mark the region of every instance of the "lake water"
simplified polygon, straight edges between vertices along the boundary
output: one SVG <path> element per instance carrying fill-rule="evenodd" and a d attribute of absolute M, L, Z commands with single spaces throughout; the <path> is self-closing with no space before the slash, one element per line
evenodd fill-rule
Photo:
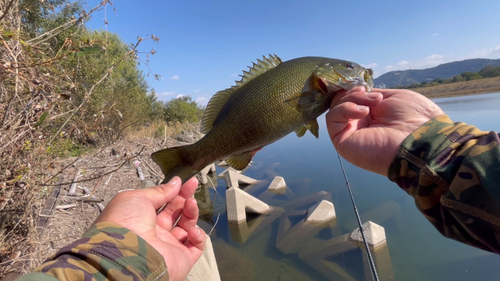
<path fill-rule="evenodd" d="M 470 247 L 441 236 L 415 207 L 413 199 L 386 178 L 360 169 L 344 161 L 346 170 L 362 221 L 370 220 L 384 227 L 387 240 L 388 253 L 383 254 L 381 263 L 385 263 L 385 272 L 393 272 L 392 280 L 498 280 L 500 276 L 500 256 Z M 323 115 L 318 120 L 320 124 L 320 138 L 316 139 L 309 133 L 300 139 L 293 134 L 263 149 L 254 157 L 253 164 L 244 174 L 266 182 L 244 189 L 250 194 L 273 206 L 282 207 L 294 200 L 322 191 L 330 193 L 337 217 L 336 226 L 323 230 L 305 242 L 326 244 L 329 240 L 351 232 L 357 227 L 352 205 L 345 184 L 335 150 L 328 137 Z M 323 263 L 332 265 L 345 274 L 340 277 L 323 273 L 310 266 L 295 253 L 285 254 L 276 247 L 279 217 L 269 222 L 266 227 L 258 227 L 251 233 L 252 227 L 267 224 L 257 216 L 242 228 L 229 225 L 225 211 L 225 181 L 218 179 L 216 196 L 211 189 L 210 197 L 215 199 L 205 219 L 213 222 L 218 221 L 211 235 L 222 280 L 365 280 L 362 250 L 355 250 L 325 258 Z M 500 131 L 500 93 L 461 97 L 445 98 L 433 100 L 455 121 L 462 121 L 477 126 L 483 130 Z M 274 175 L 283 176 L 291 191 L 284 195 L 269 196 L 265 190 Z M 304 218 L 300 216 L 289 217 L 293 225 Z M 218 174 L 225 168 L 217 168 Z"/>

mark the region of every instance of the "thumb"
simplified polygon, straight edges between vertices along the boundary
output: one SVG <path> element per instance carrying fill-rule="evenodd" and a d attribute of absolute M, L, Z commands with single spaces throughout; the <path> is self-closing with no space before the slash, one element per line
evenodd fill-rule
<path fill-rule="evenodd" d="M 168 182 L 154 187 L 137 190 L 138 195 L 142 196 L 149 200 L 153 205 L 155 209 L 158 209 L 166 203 L 171 201 L 179 194 L 181 185 L 181 179 L 178 177 L 174 177 Z"/>

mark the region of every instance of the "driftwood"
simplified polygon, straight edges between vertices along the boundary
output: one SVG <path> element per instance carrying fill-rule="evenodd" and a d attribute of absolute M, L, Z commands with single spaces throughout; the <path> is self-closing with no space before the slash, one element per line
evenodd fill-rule
<path fill-rule="evenodd" d="M 95 198 L 94 196 L 94 198 L 87 196 L 72 196 L 66 195 L 65 198 L 67 199 L 84 202 L 85 203 L 94 203 L 99 202 L 99 203 L 104 201 L 103 199 Z"/>
<path fill-rule="evenodd" d="M 75 204 L 67 204 L 65 205 L 59 205 L 54 208 L 57 209 L 63 209 L 61 210 L 72 208 L 78 206 Z"/>
<path fill-rule="evenodd" d="M 87 187 L 81 186 L 81 187 L 84 191 L 87 194 L 91 194 L 91 192 Z M 97 205 L 100 210 L 101 213 L 104 209 L 104 205 L 101 203 L 97 203 Z M 92 194 L 90 198 L 97 199 L 94 195 L 93 196 Z"/>

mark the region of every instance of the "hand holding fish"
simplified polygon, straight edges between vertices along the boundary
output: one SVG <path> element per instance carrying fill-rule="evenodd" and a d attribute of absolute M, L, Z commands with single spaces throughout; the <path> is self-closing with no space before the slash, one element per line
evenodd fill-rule
<path fill-rule="evenodd" d="M 398 89 L 375 89 L 368 94 L 364 87 L 356 87 L 351 90 L 338 92 L 332 101 L 330 109 L 326 116 L 327 127 L 333 144 L 340 155 L 353 164 L 364 169 L 387 176 L 390 163 L 394 160 L 398 149 L 405 138 L 420 126 L 429 120 L 444 114 L 442 110 L 433 102 L 427 98 L 413 91 Z"/>

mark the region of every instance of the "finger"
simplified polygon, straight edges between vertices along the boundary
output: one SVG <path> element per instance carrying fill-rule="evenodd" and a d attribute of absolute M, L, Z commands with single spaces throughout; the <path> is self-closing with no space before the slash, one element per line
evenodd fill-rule
<path fill-rule="evenodd" d="M 181 189 L 178 196 L 171 200 L 163 210 L 158 214 L 157 219 L 157 223 L 162 227 L 166 229 L 170 230 L 179 217 L 182 213 L 185 208 L 185 203 L 187 198 L 192 198 L 193 195 L 198 186 L 198 181 L 195 176 L 182 185 Z M 195 202 L 196 216 L 192 217 L 197 219 L 198 209 Z M 192 205 L 187 205 L 191 207 L 189 210 L 195 212 L 192 210 Z"/>
<path fill-rule="evenodd" d="M 134 191 L 138 194 L 148 199 L 153 205 L 155 209 L 158 209 L 166 203 L 170 201 L 176 197 L 179 193 L 181 185 L 181 181 L 179 177 L 173 177 L 168 183 L 153 187 Z"/>
<path fill-rule="evenodd" d="M 204 250 L 207 236 L 203 230 L 204 229 L 202 229 L 198 227 L 194 227 L 188 230 L 188 239 L 185 243 L 186 247 L 189 249 L 192 254 L 194 258 L 198 259 L 200 257 Z"/>
<path fill-rule="evenodd" d="M 342 103 L 347 102 L 351 102 L 359 105 L 363 105 L 367 106 L 371 108 L 377 106 L 383 100 L 383 95 L 379 92 L 366 92 L 364 87 L 356 87 L 349 91 L 343 91 L 336 94 L 333 99 L 331 103 L 330 108 L 331 109 Z"/>
<path fill-rule="evenodd" d="M 187 198 L 192 197 L 198 186 L 198 181 L 196 177 L 193 177 L 187 181 L 183 184 L 179 193 L 180 196 L 184 198 Z"/>
<path fill-rule="evenodd" d="M 196 199 L 192 198 L 188 198 L 185 203 L 181 218 L 178 223 L 177 225 L 187 230 L 188 229 L 195 226 L 198 220 L 199 212 L 199 208 L 198 208 Z"/>
<path fill-rule="evenodd" d="M 196 177 L 192 177 L 192 178 L 185 182 L 180 189 L 179 196 L 176 197 L 168 203 L 164 210 L 158 214 L 157 223 L 159 223 L 162 227 L 171 228 L 176 221 L 182 213 L 183 209 L 185 205 L 185 200 L 192 197 L 194 193 L 198 186 L 198 181 Z"/>
<path fill-rule="evenodd" d="M 182 215 L 179 220 L 175 228 L 170 232 L 176 239 L 180 241 L 184 241 L 187 237 L 187 230 L 191 228 L 196 226 L 197 220 L 198 222 L 199 210 L 197 204 L 196 199 L 192 198 L 188 198 L 185 203 L 184 207 L 182 211 Z"/>
<path fill-rule="evenodd" d="M 343 140 L 344 139 L 354 132 L 353 128 L 358 128 L 357 124 L 359 119 L 366 117 L 370 111 L 368 107 L 363 105 L 358 105 L 354 103 L 350 102 L 346 102 L 339 105 L 332 109 L 327 113 L 326 118 L 327 129 L 333 144 L 336 146 L 338 141 L 341 136 Z"/>

